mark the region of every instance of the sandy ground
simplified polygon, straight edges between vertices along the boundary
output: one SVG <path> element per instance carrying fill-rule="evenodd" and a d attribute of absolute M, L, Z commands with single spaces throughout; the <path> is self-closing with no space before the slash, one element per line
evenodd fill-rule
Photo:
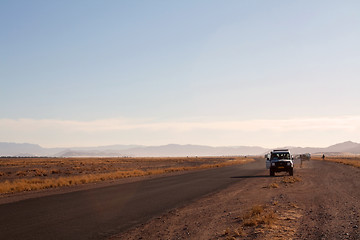
<path fill-rule="evenodd" d="M 128 231 L 110 238 L 115 239 L 360 239 L 360 169 L 342 164 L 317 161 L 304 162 L 303 168 L 297 168 L 294 172 L 294 178 L 289 178 L 286 174 L 278 173 L 276 177 L 269 177 L 266 170 L 262 175 L 238 177 L 239 182 L 219 192 L 212 194 L 181 208 L 174 209 L 140 226 L 136 226 Z M 262 206 L 267 211 L 275 213 L 270 224 L 255 224 L 255 226 L 244 226 L 244 218 L 251 208 L 258 205 Z M 285 183 L 292 180 L 299 181 Z"/>

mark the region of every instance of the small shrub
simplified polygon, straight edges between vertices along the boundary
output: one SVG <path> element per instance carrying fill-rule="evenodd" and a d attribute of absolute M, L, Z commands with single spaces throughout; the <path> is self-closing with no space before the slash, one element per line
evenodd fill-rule
<path fill-rule="evenodd" d="M 301 178 L 297 177 L 296 177 L 290 176 L 292 177 L 284 177 L 284 179 L 282 179 L 282 183 L 293 183 L 301 181 Z"/>
<path fill-rule="evenodd" d="M 275 213 L 272 211 L 269 212 L 263 215 L 263 217 L 261 219 L 260 224 L 263 224 L 270 225 L 274 222 L 275 218 Z"/>
<path fill-rule="evenodd" d="M 259 205 L 256 205 L 252 207 L 251 212 L 251 216 L 260 215 L 264 210 L 263 206 Z"/>
<path fill-rule="evenodd" d="M 250 211 L 243 216 L 243 226 L 252 227 L 264 224 L 267 225 L 271 225 L 274 221 L 276 219 L 275 214 L 273 211 L 269 210 L 265 211 L 264 207 L 260 205 L 256 205 L 252 207 Z"/>

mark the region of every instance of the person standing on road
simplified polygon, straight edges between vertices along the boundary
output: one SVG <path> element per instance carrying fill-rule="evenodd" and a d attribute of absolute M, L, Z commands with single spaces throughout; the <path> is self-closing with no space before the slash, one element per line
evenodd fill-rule
<path fill-rule="evenodd" d="M 323 153 L 322 157 L 323 161 L 325 159 L 325 155 Z"/>

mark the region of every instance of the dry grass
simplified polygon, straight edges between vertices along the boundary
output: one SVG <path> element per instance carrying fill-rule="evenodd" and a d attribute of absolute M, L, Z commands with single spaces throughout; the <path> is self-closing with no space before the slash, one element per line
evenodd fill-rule
<path fill-rule="evenodd" d="M 36 176 L 47 176 L 47 171 L 43 169 L 35 169 L 33 170 L 35 175 Z"/>
<path fill-rule="evenodd" d="M 7 159 L 0 159 L 0 166 L 7 169 L 10 176 L 0 181 L 0 193 L 6 193 L 26 191 L 71 186 L 102 181 L 141 176 L 161 174 L 172 172 L 187 171 L 210 168 L 214 168 L 242 164 L 253 161 L 251 158 L 246 158 L 234 157 L 232 158 L 130 158 L 95 158 L 47 159 Z M 23 169 L 16 172 L 13 169 Z M 39 167 L 37 168 L 28 168 L 30 167 Z"/>
<path fill-rule="evenodd" d="M 135 171 L 120 172 L 106 173 L 102 174 L 84 175 L 67 177 L 51 178 L 43 179 L 39 178 L 23 179 L 19 179 L 12 181 L 7 181 L 0 183 L 0 193 L 18 192 L 35 190 L 68 186 L 76 185 L 107 180 L 123 178 L 137 176 L 143 176 L 149 174 L 138 170 L 133 170 Z"/>
<path fill-rule="evenodd" d="M 237 218 L 240 225 L 236 228 L 232 227 L 226 229 L 222 237 L 226 237 L 226 239 L 294 239 L 294 235 L 296 231 L 296 224 L 298 223 L 298 219 L 302 216 L 298 206 L 294 203 L 281 204 L 275 199 L 271 204 L 261 205 L 254 205 L 243 215 Z"/>
<path fill-rule="evenodd" d="M 230 229 L 228 226 L 228 228 L 224 230 L 223 236 L 227 236 L 226 237 L 227 240 L 238 239 L 240 237 L 244 235 L 244 231 L 242 227 L 235 228 L 231 227 Z"/>
<path fill-rule="evenodd" d="M 291 176 L 289 177 L 284 177 L 281 181 L 282 183 L 289 184 L 301 181 L 301 178 L 299 177 L 295 177 Z"/>
<path fill-rule="evenodd" d="M 325 157 L 324 161 L 327 161 L 339 163 L 343 164 L 360 168 L 360 157 L 355 157 L 337 156 L 332 156 L 328 157 Z M 315 157 L 312 159 L 317 160 L 321 160 L 322 162 L 322 158 L 320 157 Z"/>
<path fill-rule="evenodd" d="M 269 228 L 273 225 L 277 218 L 274 211 L 271 209 L 261 205 L 254 205 L 251 209 L 242 216 L 235 218 L 240 220 L 240 225 L 235 228 L 233 227 L 225 229 L 223 235 L 227 237 L 226 239 L 238 239 L 246 235 L 250 230 L 250 232 L 256 229 L 261 231 L 262 229 Z"/>
<path fill-rule="evenodd" d="M 297 204 L 291 202 L 290 204 L 289 202 L 289 206 L 293 208 L 299 208 Z"/>
<path fill-rule="evenodd" d="M 260 205 L 256 205 L 252 207 L 250 211 L 245 214 L 242 219 L 243 226 L 254 227 L 256 227 L 260 225 L 266 225 L 268 226 L 273 224 L 275 220 L 276 219 L 275 214 L 272 210 L 266 209 L 262 206 Z"/>
<path fill-rule="evenodd" d="M 284 176 L 280 182 L 274 182 L 267 185 L 262 188 L 266 188 L 271 189 L 280 188 L 279 183 L 285 184 L 286 187 L 287 184 L 291 184 L 301 181 L 301 178 L 300 177 L 288 176 L 290 177 L 285 176 L 285 178 Z"/>

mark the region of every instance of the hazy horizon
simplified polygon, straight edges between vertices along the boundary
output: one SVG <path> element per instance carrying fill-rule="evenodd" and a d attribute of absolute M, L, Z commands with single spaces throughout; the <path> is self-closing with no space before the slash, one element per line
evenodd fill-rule
<path fill-rule="evenodd" d="M 116 144 L 153 146 L 173 143 L 215 146 L 260 146 L 269 148 L 277 146 L 324 147 L 347 141 L 360 142 L 360 109 L 356 106 L 360 101 L 359 63 L 360 59 L 359 1 L 318 1 L 314 2 L 294 1 L 188 1 L 175 2 L 153 1 L 64 1 L 14 1 L 6 0 L 1 2 L 0 15 L 0 83 L 0 142 L 36 143 L 44 147 L 74 146 L 79 147 L 112 145 Z"/>
<path fill-rule="evenodd" d="M 61 145 L 51 146 L 45 146 L 37 143 L 27 142 L 0 142 L 0 143 L 17 144 L 28 144 L 37 145 L 43 148 L 95 148 L 99 147 L 118 146 L 124 146 L 145 147 L 156 147 L 172 145 L 187 146 L 194 146 L 215 147 L 257 147 L 270 149 L 283 148 L 298 148 L 296 147 L 305 148 L 324 148 L 335 145 L 340 144 L 347 143 L 351 143 L 360 144 L 356 142 L 349 140 L 344 142 L 339 142 L 324 146 L 297 146 L 293 145 L 273 146 L 251 145 L 213 145 L 191 144 L 186 144 L 170 143 L 158 145 L 152 145 L 130 144 L 122 144 L 100 145 L 84 145 L 80 146 L 72 145 L 65 146 Z"/>

